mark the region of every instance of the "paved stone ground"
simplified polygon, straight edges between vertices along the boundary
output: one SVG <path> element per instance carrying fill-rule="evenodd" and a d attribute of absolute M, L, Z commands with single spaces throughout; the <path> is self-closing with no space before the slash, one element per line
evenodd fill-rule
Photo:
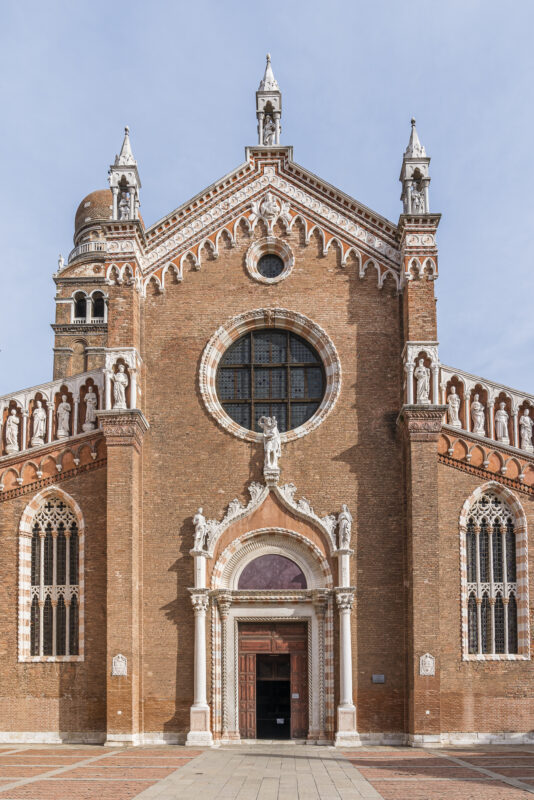
<path fill-rule="evenodd" d="M 505 747 L 455 748 L 444 750 L 374 747 L 340 751 L 327 747 L 274 743 L 258 745 L 237 746 L 198 750 L 174 746 L 113 749 L 93 746 L 4 746 L 0 748 L 0 800 L 182 800 L 402 800 L 527 800 L 534 797 L 534 746 Z"/>

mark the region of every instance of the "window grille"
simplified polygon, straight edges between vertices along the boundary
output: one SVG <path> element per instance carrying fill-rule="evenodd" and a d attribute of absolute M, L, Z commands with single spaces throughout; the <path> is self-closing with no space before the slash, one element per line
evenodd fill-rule
<path fill-rule="evenodd" d="M 469 512 L 466 529 L 468 653 L 473 654 L 518 654 L 517 617 L 516 537 L 512 515 L 509 507 L 490 491 L 475 501 Z"/>
<path fill-rule="evenodd" d="M 325 391 L 325 377 L 323 364 L 316 350 L 302 338 L 288 331 L 267 329 L 253 331 L 243 336 L 231 345 L 221 359 L 217 374 L 217 393 L 223 407 L 228 415 L 242 427 L 260 432 L 259 422 L 260 416 L 275 416 L 281 432 L 291 430 L 303 424 L 313 416 L 319 407 Z"/>
<path fill-rule="evenodd" d="M 78 529 L 75 515 L 71 508 L 59 498 L 52 497 L 47 499 L 36 515 L 32 533 L 31 548 L 31 596 L 30 629 L 30 655 L 35 656 L 60 656 L 77 655 L 79 651 L 78 597 L 79 593 L 79 552 Z"/>

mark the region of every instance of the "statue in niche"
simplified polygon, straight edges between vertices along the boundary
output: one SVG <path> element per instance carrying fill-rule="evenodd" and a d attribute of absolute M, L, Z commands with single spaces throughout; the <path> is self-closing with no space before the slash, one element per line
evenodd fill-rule
<path fill-rule="evenodd" d="M 205 516 L 203 514 L 203 508 L 199 508 L 193 518 L 193 524 L 195 528 L 194 545 L 194 550 L 201 551 L 204 549 L 206 532 L 207 528 Z"/>
<path fill-rule="evenodd" d="M 529 409 L 526 407 L 519 421 L 521 441 L 521 449 L 522 449 L 528 452 L 533 452 L 534 450 L 532 439 L 533 420 L 530 418 Z"/>
<path fill-rule="evenodd" d="M 261 416 L 258 422 L 259 426 L 263 429 L 264 445 L 264 454 L 265 452 L 264 465 L 264 469 L 274 470 L 278 469 L 278 460 L 281 456 L 281 439 L 277 424 L 276 417 L 271 417 Z"/>
<path fill-rule="evenodd" d="M 351 528 L 353 519 L 346 504 L 342 504 L 342 510 L 338 517 L 338 537 L 339 549 L 344 550 L 350 549 L 351 533 Z"/>
<path fill-rule="evenodd" d="M 46 433 L 46 412 L 42 405 L 41 401 L 37 399 L 35 408 L 32 415 L 33 421 L 33 435 L 31 441 L 31 446 L 38 446 L 43 445 Z"/>
<path fill-rule="evenodd" d="M 92 386 L 91 386 L 85 396 L 86 411 L 85 420 L 83 426 L 83 430 L 87 432 L 93 430 L 96 425 L 96 410 L 98 401 L 97 396 Z"/>
<path fill-rule="evenodd" d="M 66 395 L 62 395 L 61 400 L 63 401 L 58 405 L 57 412 L 57 438 L 66 438 L 70 436 L 70 419 L 71 405 L 68 403 Z"/>
<path fill-rule="evenodd" d="M 448 421 L 449 425 L 460 428 L 461 426 L 461 422 L 459 418 L 459 410 L 461 401 L 459 396 L 456 392 L 456 386 L 451 386 L 450 393 L 447 399 L 448 411 Z"/>
<path fill-rule="evenodd" d="M 509 439 L 508 424 L 509 416 L 505 409 L 506 405 L 505 402 L 499 402 L 499 408 L 495 414 L 495 428 L 497 441 L 501 442 L 505 444 L 510 444 Z"/>
<path fill-rule="evenodd" d="M 424 189 L 419 189 L 414 185 L 412 185 L 411 192 L 411 203 L 412 213 L 417 214 L 423 214 L 425 211 L 425 204 Z"/>
<path fill-rule="evenodd" d="M 111 378 L 114 384 L 113 390 L 114 396 L 114 400 L 113 409 L 127 409 L 126 398 L 126 391 L 129 381 L 123 364 L 119 364 L 117 373 L 111 373 Z"/>
<path fill-rule="evenodd" d="M 416 400 L 417 404 L 430 404 L 429 394 L 430 396 L 430 369 L 424 366 L 424 359 L 420 358 L 418 362 L 418 365 L 414 372 L 414 376 L 417 382 L 416 393 Z"/>
<path fill-rule="evenodd" d="M 275 137 L 276 127 L 274 122 L 272 116 L 268 115 L 265 118 L 263 129 L 263 144 L 266 146 L 273 146 L 275 143 Z"/>
<path fill-rule="evenodd" d="M 16 409 L 12 408 L 6 422 L 6 453 L 14 453 L 19 451 L 18 435 L 20 420 L 17 414 Z"/>
<path fill-rule="evenodd" d="M 130 200 L 128 195 L 126 191 L 121 193 L 121 198 L 119 204 L 119 221 L 128 220 L 130 216 Z"/>
<path fill-rule="evenodd" d="M 471 407 L 471 415 L 473 423 L 473 433 L 480 435 L 485 436 L 485 407 L 479 400 L 479 395 L 477 392 L 474 397 Z"/>

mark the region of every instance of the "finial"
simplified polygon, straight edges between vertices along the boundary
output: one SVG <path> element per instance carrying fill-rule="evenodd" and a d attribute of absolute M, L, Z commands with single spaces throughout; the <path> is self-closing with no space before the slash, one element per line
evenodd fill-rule
<path fill-rule="evenodd" d="M 271 60 L 271 56 L 270 53 L 267 53 L 266 55 L 266 59 L 269 64 Z"/>
<path fill-rule="evenodd" d="M 411 119 L 411 123 L 412 127 L 415 127 L 416 123 L 416 121 L 415 117 L 412 117 Z"/>

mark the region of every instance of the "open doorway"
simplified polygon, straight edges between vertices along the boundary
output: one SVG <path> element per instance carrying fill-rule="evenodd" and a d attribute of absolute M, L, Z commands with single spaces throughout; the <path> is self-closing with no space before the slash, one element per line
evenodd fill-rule
<path fill-rule="evenodd" d="M 258 739 L 289 739 L 291 735 L 290 664 L 290 654 L 271 655 L 258 654 L 256 660 L 256 722 Z"/>

